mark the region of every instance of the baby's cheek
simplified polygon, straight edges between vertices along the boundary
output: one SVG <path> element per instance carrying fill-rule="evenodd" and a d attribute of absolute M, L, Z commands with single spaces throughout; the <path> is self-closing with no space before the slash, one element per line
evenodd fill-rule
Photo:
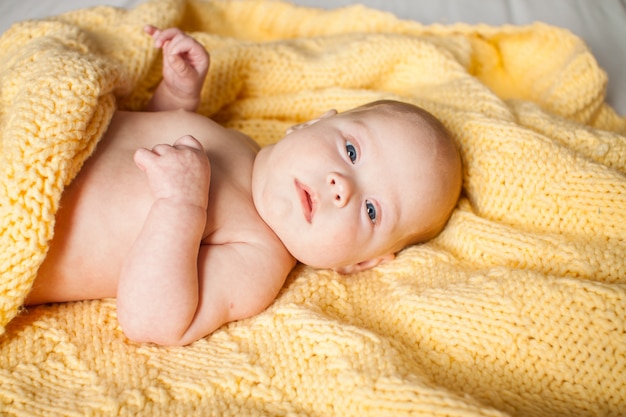
<path fill-rule="evenodd" d="M 354 248 L 362 247 L 362 245 L 357 236 L 348 226 L 329 231 L 325 238 L 324 242 L 319 245 L 325 247 L 328 254 L 328 256 L 340 261 L 339 263 L 343 263 L 344 259 L 354 252 Z"/>

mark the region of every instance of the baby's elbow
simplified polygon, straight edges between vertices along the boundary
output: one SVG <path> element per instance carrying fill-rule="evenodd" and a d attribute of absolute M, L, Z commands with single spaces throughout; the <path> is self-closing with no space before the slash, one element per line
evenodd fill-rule
<path fill-rule="evenodd" d="M 184 346 L 194 341 L 189 339 L 185 335 L 185 330 L 178 326 L 173 326 L 172 323 L 147 323 L 138 319 L 137 317 L 128 317 L 118 311 L 118 321 L 122 331 L 127 339 L 132 342 L 140 344 L 149 343 L 165 346 Z"/>
<path fill-rule="evenodd" d="M 130 326 L 121 322 L 120 321 L 120 326 L 125 337 L 131 342 L 138 343 L 138 344 L 152 342 L 148 336 L 145 331 L 134 326 Z"/>
<path fill-rule="evenodd" d="M 192 340 L 188 340 L 173 332 L 168 332 L 158 328 L 158 325 L 152 326 L 148 329 L 121 325 L 123 333 L 129 341 L 140 344 L 150 343 L 162 346 L 184 346 L 194 341 Z"/>

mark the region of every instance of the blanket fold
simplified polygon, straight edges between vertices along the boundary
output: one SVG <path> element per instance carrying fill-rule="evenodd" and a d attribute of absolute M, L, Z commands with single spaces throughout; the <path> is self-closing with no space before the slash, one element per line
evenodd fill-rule
<path fill-rule="evenodd" d="M 626 406 L 626 120 L 604 103 L 606 76 L 582 41 L 565 30 L 541 24 L 525 26 L 424 25 L 360 6 L 327 11 L 259 0 L 151 0 L 131 10 L 97 7 L 15 25 L 0 37 L 0 409 L 6 415 L 264 415 L 619 416 Z M 464 194 L 443 233 L 431 242 L 402 250 L 394 261 L 350 277 L 298 265 L 275 302 L 260 316 L 230 324 L 186 348 L 166 348 L 128 343 L 117 324 L 114 299 L 22 308 L 53 236 L 55 215 L 62 193 L 97 145 L 116 108 L 138 110 L 146 104 L 160 79 L 160 55 L 142 29 L 145 23 L 183 28 L 204 44 L 211 53 L 211 65 L 199 112 L 229 127 L 241 130 L 263 145 L 279 141 L 287 127 L 335 108 L 341 111 L 379 98 L 399 99 L 422 106 L 442 120 L 459 144 L 464 162 Z"/>

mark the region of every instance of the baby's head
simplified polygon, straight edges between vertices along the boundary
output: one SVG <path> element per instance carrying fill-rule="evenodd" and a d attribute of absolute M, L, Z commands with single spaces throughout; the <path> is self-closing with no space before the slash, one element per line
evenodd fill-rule
<path fill-rule="evenodd" d="M 455 207 L 462 185 L 462 170 L 459 152 L 443 126 L 434 116 L 422 109 L 406 103 L 385 100 L 371 103 L 343 113 L 332 110 L 318 118 L 291 128 L 280 142 L 261 149 L 255 161 L 252 186 L 254 202 L 260 215 L 273 230 L 293 256 L 301 262 L 318 268 L 333 268 L 345 274 L 370 268 L 394 257 L 395 253 L 410 244 L 427 241 L 440 233 Z"/>

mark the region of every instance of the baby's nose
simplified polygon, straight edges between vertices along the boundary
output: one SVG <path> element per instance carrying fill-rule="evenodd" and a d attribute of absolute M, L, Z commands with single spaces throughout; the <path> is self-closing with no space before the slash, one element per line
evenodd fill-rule
<path fill-rule="evenodd" d="M 354 190 L 354 185 L 351 179 L 339 173 L 330 173 L 327 177 L 327 183 L 329 186 L 333 203 L 338 207 L 342 207 L 346 205 L 349 201 L 353 194 Z"/>

